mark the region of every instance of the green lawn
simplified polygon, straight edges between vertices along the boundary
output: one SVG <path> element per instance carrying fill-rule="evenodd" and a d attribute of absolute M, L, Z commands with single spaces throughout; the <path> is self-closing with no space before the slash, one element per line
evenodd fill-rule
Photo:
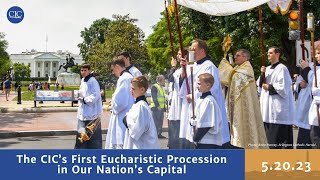
<path fill-rule="evenodd" d="M 21 90 L 22 94 L 21 99 L 23 101 L 33 101 L 34 99 L 34 92 L 32 91 L 28 91 L 28 85 L 32 82 L 30 81 L 21 81 L 22 87 L 21 85 Z M 111 90 L 106 90 L 106 97 L 107 99 L 111 98 L 113 93 L 114 93 L 114 88 L 109 89 Z M 64 90 L 78 90 L 79 88 L 79 86 L 68 86 L 64 87 Z M 56 86 L 55 85 L 51 85 L 50 88 L 50 90 L 56 90 Z M 17 100 L 17 97 L 16 97 L 12 100 Z M 61 86 L 59 86 L 59 90 L 61 90 Z M 15 83 L 13 80 L 13 84 Z"/>
<path fill-rule="evenodd" d="M 29 91 L 28 92 L 27 87 L 22 87 L 22 93 L 21 100 L 24 101 L 33 101 L 34 99 L 34 93 L 33 91 Z M 112 97 L 112 95 L 114 92 L 114 90 L 106 90 L 106 97 L 107 99 Z M 64 91 L 65 90 L 77 90 L 80 88 L 77 86 L 71 86 L 69 87 L 65 87 Z M 16 101 L 17 99 L 17 97 L 16 97 L 12 100 Z M 52 89 L 52 87 L 51 86 L 51 90 L 56 90 L 54 89 L 56 88 Z"/>

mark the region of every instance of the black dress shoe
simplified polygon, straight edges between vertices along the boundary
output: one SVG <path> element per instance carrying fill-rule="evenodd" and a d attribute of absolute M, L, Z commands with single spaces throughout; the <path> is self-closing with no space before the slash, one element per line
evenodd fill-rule
<path fill-rule="evenodd" d="M 167 138 L 166 137 L 160 134 L 159 136 L 158 134 L 158 138 L 163 139 Z"/>

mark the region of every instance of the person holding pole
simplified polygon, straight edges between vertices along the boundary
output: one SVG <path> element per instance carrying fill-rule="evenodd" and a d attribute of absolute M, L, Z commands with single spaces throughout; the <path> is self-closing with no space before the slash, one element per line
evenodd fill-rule
<path fill-rule="evenodd" d="M 310 149 L 312 148 L 311 144 L 312 144 L 310 136 L 310 135 L 309 112 L 312 101 L 312 93 L 311 93 L 313 82 L 314 75 L 313 70 L 309 67 L 309 63 L 305 60 L 301 60 L 301 62 L 300 66 L 302 70 L 295 83 L 296 87 L 297 87 L 294 91 L 298 93 L 298 97 L 296 102 L 296 106 L 295 108 L 296 114 L 294 117 L 294 125 L 298 126 L 299 127 L 297 140 L 296 149 Z M 318 70 L 320 66 L 317 66 Z"/>
<path fill-rule="evenodd" d="M 265 81 L 263 81 L 263 77 L 261 75 L 256 82 L 259 82 L 259 87 L 261 87 L 260 104 L 261 111 L 269 147 L 271 149 L 293 149 L 293 132 L 292 128 L 294 116 L 294 101 L 293 94 L 291 86 L 292 84 L 292 80 L 289 72 L 286 66 L 279 62 L 281 54 L 280 48 L 274 46 L 269 48 L 268 53 L 268 59 L 271 65 L 267 67 L 263 66 L 261 68 L 261 74 L 265 73 Z"/>
<path fill-rule="evenodd" d="M 199 75 L 206 73 L 210 73 L 214 78 L 216 82 L 213 85 L 211 89 L 210 88 L 211 93 L 216 101 L 221 111 L 223 131 L 222 132 L 222 141 L 223 147 L 227 148 L 230 143 L 230 135 L 228 127 L 228 123 L 225 106 L 224 99 L 221 86 L 220 77 L 217 67 L 213 64 L 208 55 L 208 49 L 207 45 L 205 41 L 198 39 L 192 41 L 191 49 L 194 53 L 194 60 L 195 62 L 193 66 L 193 75 L 192 75 L 194 79 L 198 79 Z M 186 83 L 184 80 L 184 73 L 181 73 L 180 80 L 182 84 L 180 91 L 180 96 L 186 99 L 189 103 L 192 102 L 192 95 L 187 92 Z M 200 98 L 201 94 L 197 88 L 196 89 L 197 85 L 195 80 L 194 87 L 194 99 Z M 184 65 L 187 63 L 185 59 L 181 59 L 181 63 L 180 64 Z M 191 77 L 190 72 L 188 75 L 188 79 L 192 78 Z M 192 61 L 189 57 L 189 61 L 193 62 Z M 182 117 L 181 120 L 182 122 Z"/>
<path fill-rule="evenodd" d="M 172 90 L 172 96 L 170 105 L 171 104 L 168 110 L 169 129 L 169 133 L 168 144 L 169 149 L 180 149 L 181 147 L 181 139 L 179 139 L 180 127 L 180 123 L 181 123 L 180 119 L 181 113 L 181 108 L 182 102 L 181 98 L 179 94 L 180 89 L 179 82 L 179 78 L 182 71 L 182 68 L 176 69 L 177 61 L 172 57 L 171 63 L 172 67 L 168 75 L 168 79 L 171 84 L 172 82 L 172 87 L 168 87 L 173 89 Z M 177 60 L 180 61 L 181 55 L 182 55 L 180 50 L 177 55 Z M 184 47 L 184 54 L 187 55 L 188 53 L 188 49 Z"/>
<path fill-rule="evenodd" d="M 196 104 L 195 112 L 196 118 L 195 116 L 195 121 L 190 123 L 194 126 L 193 140 L 197 149 L 221 149 L 223 142 L 223 137 L 222 132 L 225 131 L 223 128 L 229 128 L 225 126 L 224 127 L 222 121 L 222 117 L 220 109 L 216 101 L 212 95 L 210 90 L 214 83 L 214 77 L 209 73 L 205 73 L 198 76 L 197 84 L 197 88 L 202 95 L 197 99 Z"/>
<path fill-rule="evenodd" d="M 180 148 L 183 149 L 190 149 L 194 148 L 192 141 L 187 140 L 187 136 L 189 128 L 188 127 L 190 126 L 189 121 L 190 101 L 189 103 L 188 101 L 185 94 L 189 94 L 188 88 L 190 90 L 191 85 L 190 78 L 187 84 L 185 77 L 185 73 L 186 74 L 190 75 L 190 67 L 194 65 L 188 64 L 189 60 L 188 56 L 185 52 L 181 53 L 181 49 L 180 51 L 181 55 L 178 58 L 180 62 L 181 72 L 177 78 L 177 83 L 179 87 L 179 91 L 177 92 L 180 98 L 181 102 L 180 123 L 179 136 L 180 144 Z M 181 95 L 181 89 L 185 89 L 184 90 Z M 183 53 L 184 57 L 181 57 Z"/>
<path fill-rule="evenodd" d="M 301 64 L 301 68 L 303 68 L 302 72 L 302 76 L 307 76 L 308 82 L 312 82 L 312 89 L 311 93 L 313 97 L 313 99 L 311 103 L 308 115 L 309 119 L 310 129 L 310 139 L 312 144 L 312 148 L 315 149 L 320 149 L 320 131 L 318 118 L 319 114 L 318 114 L 320 102 L 320 83 L 318 80 L 317 83 L 317 88 L 315 85 L 314 71 L 312 71 L 307 62 L 303 60 L 302 60 Z M 317 60 L 317 64 L 320 64 L 320 45 L 318 45 L 315 49 L 315 57 Z M 318 65 L 317 67 L 316 73 L 316 77 L 319 81 L 320 77 L 320 69 Z"/>

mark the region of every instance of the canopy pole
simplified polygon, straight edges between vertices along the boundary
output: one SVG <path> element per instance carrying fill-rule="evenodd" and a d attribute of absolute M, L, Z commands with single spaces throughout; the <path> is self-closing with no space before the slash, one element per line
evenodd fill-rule
<path fill-rule="evenodd" d="M 180 25 L 180 22 L 178 12 L 177 0 L 174 0 L 175 13 L 176 19 L 178 30 L 179 37 L 180 49 L 182 57 L 186 57 L 184 55 L 183 47 L 182 36 Z M 190 89 L 188 81 L 187 73 L 186 69 L 186 65 L 185 65 L 183 66 L 182 66 L 186 82 L 187 90 L 188 94 L 190 94 Z"/>
<path fill-rule="evenodd" d="M 171 51 L 172 57 L 175 57 L 175 55 L 173 43 L 172 37 L 171 26 L 170 18 L 166 4 L 167 1 L 165 0 L 164 3 L 165 3 L 165 7 L 167 20 L 169 35 L 170 39 Z"/>

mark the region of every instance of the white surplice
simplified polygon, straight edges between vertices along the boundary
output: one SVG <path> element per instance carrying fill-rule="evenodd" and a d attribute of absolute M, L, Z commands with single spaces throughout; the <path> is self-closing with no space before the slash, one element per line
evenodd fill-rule
<path fill-rule="evenodd" d="M 222 122 L 222 117 L 220 109 L 217 103 L 211 94 L 203 99 L 199 98 L 196 102 L 197 105 L 195 109 L 196 109 L 196 118 L 197 122 L 196 124 L 196 128 L 204 128 L 211 127 L 209 130 L 198 143 L 205 144 L 212 144 L 221 146 L 223 143 L 223 137 L 222 133 L 224 128 Z"/>
<path fill-rule="evenodd" d="M 180 120 L 180 116 L 181 108 L 182 103 L 181 98 L 179 94 L 180 89 L 179 82 L 180 75 L 182 71 L 181 67 L 180 69 L 177 69 L 173 74 L 173 78 L 174 80 L 173 85 L 173 89 L 171 93 L 171 104 L 168 113 L 168 120 Z M 170 86 L 169 88 L 171 88 Z"/>
<path fill-rule="evenodd" d="M 114 145 L 123 145 L 125 132 L 126 129 L 123 123 L 123 119 L 134 103 L 134 99 L 130 92 L 131 88 L 131 81 L 133 77 L 130 73 L 126 72 L 125 72 L 118 78 L 116 89 L 112 97 L 112 113 L 110 118 L 106 140 L 105 148 L 107 149 L 111 149 Z"/>
<path fill-rule="evenodd" d="M 309 125 L 318 126 L 319 126 L 318 120 L 318 116 L 317 109 L 319 112 L 319 105 L 317 106 L 314 101 L 313 99 L 309 110 L 308 116 L 309 114 Z M 317 67 L 316 76 L 317 74 L 317 87 L 320 87 L 320 68 Z M 308 74 L 308 78 L 313 78 L 312 82 L 312 86 L 310 87 L 315 87 L 314 73 L 311 70 Z"/>
<path fill-rule="evenodd" d="M 311 104 L 312 100 L 312 96 L 311 92 L 312 86 L 313 77 L 309 75 L 313 74 L 314 73 L 310 72 L 308 74 L 308 83 L 306 88 L 302 88 L 299 92 L 298 98 L 295 104 L 295 111 L 296 115 L 294 117 L 294 124 L 299 127 L 306 129 L 310 129 L 309 120 L 309 111 Z M 295 83 L 296 87 L 299 87 L 299 83 L 303 80 L 302 76 L 298 76 L 298 77 Z M 300 89 L 296 88 L 295 90 L 297 91 Z"/>
<path fill-rule="evenodd" d="M 280 63 L 272 70 L 270 65 L 266 69 L 265 78 L 266 76 L 266 83 L 272 85 L 277 93 L 277 94 L 273 95 L 269 95 L 269 91 L 261 88 L 260 100 L 260 105 L 263 121 L 269 123 L 289 125 L 293 124 L 294 114 L 295 114 L 294 109 L 294 103 L 292 87 L 292 82 L 291 77 L 288 70 L 286 66 Z M 259 76 L 257 83 L 260 79 Z"/>
<path fill-rule="evenodd" d="M 151 112 L 150 108 L 145 100 L 141 100 L 132 106 L 132 107 L 127 114 L 127 115 L 126 119 L 128 128 L 127 127 L 126 131 L 123 149 L 160 149 L 159 141 L 158 139 L 157 132 Z"/>
<path fill-rule="evenodd" d="M 225 104 L 221 86 L 219 72 L 216 66 L 208 59 L 203 62 L 204 63 L 198 64 L 194 63 L 193 68 L 194 99 L 198 99 L 201 95 L 197 88 L 197 80 L 199 75 L 205 73 L 210 73 L 214 78 L 214 84 L 210 91 L 217 103 L 220 109 L 222 118 L 222 144 L 226 143 L 230 141 L 230 135 L 228 125 L 228 120 L 227 118 Z M 185 97 L 183 101 L 185 101 L 187 93 L 186 82 L 184 81 L 181 87 L 180 94 L 181 97 Z M 192 135 L 191 137 L 192 131 L 192 127 L 189 123 L 186 130 L 186 135 L 188 140 L 192 142 Z M 189 70 L 188 77 L 189 83 L 191 80 L 191 76 Z M 191 113 L 192 109 L 191 103 L 189 103 L 189 113 L 190 111 Z M 181 118 L 183 114 L 181 110 Z M 181 127 L 180 130 L 181 132 Z"/>
<path fill-rule="evenodd" d="M 139 69 L 134 66 L 132 66 L 128 71 L 130 72 L 133 77 L 141 76 L 142 74 Z"/>

